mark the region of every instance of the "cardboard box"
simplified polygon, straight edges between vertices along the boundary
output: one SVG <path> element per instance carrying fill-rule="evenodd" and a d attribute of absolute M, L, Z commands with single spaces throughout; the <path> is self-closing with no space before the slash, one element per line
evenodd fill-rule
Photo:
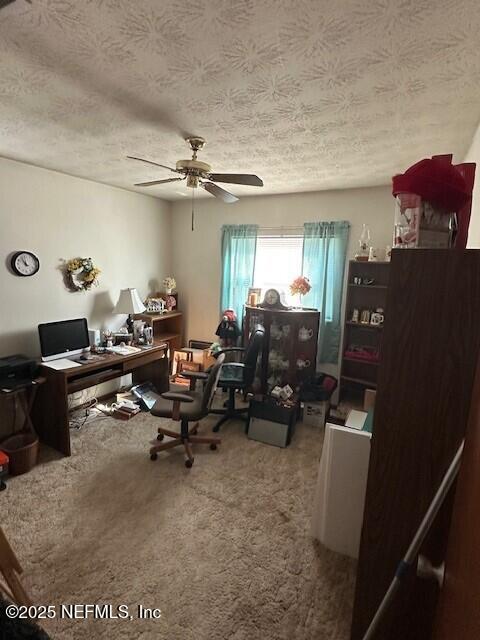
<path fill-rule="evenodd" d="M 303 417 L 303 424 L 321 428 L 325 426 L 326 421 L 330 405 L 330 401 L 310 401 L 304 402 Z"/>
<path fill-rule="evenodd" d="M 371 389 L 366 389 L 364 395 L 364 400 L 363 407 L 364 411 L 368 412 L 370 409 L 374 409 L 376 397 L 376 391 Z"/>

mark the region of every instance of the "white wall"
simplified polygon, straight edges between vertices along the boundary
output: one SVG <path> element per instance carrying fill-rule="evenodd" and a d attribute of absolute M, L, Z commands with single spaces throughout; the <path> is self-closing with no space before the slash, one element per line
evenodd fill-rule
<path fill-rule="evenodd" d="M 476 162 L 477 164 L 476 178 L 473 196 L 471 219 L 470 223 L 467 247 L 472 248 L 480 248 L 480 126 L 479 126 L 472 141 L 471 146 L 464 159 L 464 162 Z"/>
<path fill-rule="evenodd" d="M 121 288 L 136 287 L 143 298 L 151 290 L 158 290 L 164 276 L 170 273 L 171 219 L 170 204 L 154 198 L 5 159 L 0 159 L 0 356 L 16 353 L 39 354 L 37 324 L 44 322 L 86 316 L 92 329 L 119 322 L 111 313 Z M 70 292 L 64 286 L 60 269 L 61 260 L 76 257 L 91 257 L 101 269 L 100 285 L 88 292 Z M 25 279 L 14 275 L 9 271 L 9 257 L 15 250 L 30 250 L 39 257 L 41 264 L 39 274 Z"/>
<path fill-rule="evenodd" d="M 219 304 L 221 261 L 221 227 L 225 224 L 255 223 L 262 227 L 282 227 L 302 226 L 304 222 L 320 220 L 347 220 L 351 223 L 348 259 L 354 257 L 363 223 L 370 225 L 372 244 L 384 250 L 386 244 L 392 244 L 394 203 L 389 186 L 372 188 L 269 196 L 244 197 L 232 205 L 226 205 L 212 198 L 197 200 L 195 204 L 195 231 L 191 232 L 191 203 L 186 201 L 175 201 L 172 208 L 173 248 L 172 274 L 176 277 L 179 292 L 180 306 L 186 314 L 186 338 L 212 340 L 219 320 Z"/>

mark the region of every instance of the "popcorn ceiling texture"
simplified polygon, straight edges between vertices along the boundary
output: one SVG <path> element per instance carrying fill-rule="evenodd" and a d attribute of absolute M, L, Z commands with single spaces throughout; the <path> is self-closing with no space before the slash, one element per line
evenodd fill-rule
<path fill-rule="evenodd" d="M 480 116 L 480 13 L 476 0 L 226 0 L 137 0 L 35 0 L 32 4 L 19 0 L 0 11 L 0 129 L 1 155 L 130 189 L 134 182 L 171 177 L 170 172 L 125 159 L 126 154 L 139 155 L 169 165 L 190 155 L 182 137 L 186 133 L 206 136 L 208 145 L 199 156 L 218 172 L 257 172 L 265 181 L 264 194 L 387 184 L 394 173 L 400 172 L 422 157 L 453 151 L 461 161 L 470 143 Z M 142 191 L 173 200 L 192 191 L 175 183 Z M 234 194 L 258 194 L 259 189 L 231 186 Z"/>
<path fill-rule="evenodd" d="M 323 435 L 310 427 L 300 425 L 289 449 L 280 449 L 248 440 L 240 423 L 231 423 L 224 428 L 222 445 L 216 452 L 197 446 L 193 469 L 185 470 L 181 449 L 162 453 L 156 462 L 149 461 L 148 444 L 161 420 L 141 414 L 126 424 L 106 417 L 72 434 L 74 456 L 63 459 L 52 453 L 30 473 L 10 480 L 8 490 L 1 494 L 2 524 L 25 569 L 24 582 L 36 604 L 87 603 L 128 604 L 135 615 L 137 604 L 162 609 L 161 620 L 47 620 L 44 628 L 57 640 L 120 640 L 138 638 L 150 640 L 348 640 L 355 571 L 354 562 L 325 550 L 308 536 L 313 495 Z M 208 418 L 199 431 L 210 431 L 212 421 Z"/>

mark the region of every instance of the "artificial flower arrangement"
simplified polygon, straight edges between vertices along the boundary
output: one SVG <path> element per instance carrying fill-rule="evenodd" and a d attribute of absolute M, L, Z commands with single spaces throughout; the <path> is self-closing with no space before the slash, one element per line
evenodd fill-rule
<path fill-rule="evenodd" d="M 176 282 L 175 278 L 171 276 L 164 277 L 163 284 L 167 293 L 171 293 L 176 287 Z"/>
<path fill-rule="evenodd" d="M 82 290 L 86 291 L 99 284 L 98 277 L 102 271 L 92 262 L 94 261 L 90 258 L 73 258 L 75 259 L 68 260 L 65 265 L 65 273 L 67 284 L 71 290 L 76 291 Z"/>
<path fill-rule="evenodd" d="M 292 282 L 290 286 L 290 290 L 292 295 L 306 295 L 311 290 L 311 286 L 308 278 L 303 276 L 299 276 Z"/>

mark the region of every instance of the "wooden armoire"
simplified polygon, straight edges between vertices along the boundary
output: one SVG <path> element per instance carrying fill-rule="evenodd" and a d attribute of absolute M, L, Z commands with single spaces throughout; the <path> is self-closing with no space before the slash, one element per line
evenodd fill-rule
<path fill-rule="evenodd" d="M 472 390 L 480 345 L 480 250 L 446 250 L 412 249 L 392 251 L 386 306 L 388 310 L 383 331 L 382 354 L 379 371 L 370 460 L 351 634 L 351 640 L 362 639 L 458 447 L 465 435 L 472 398 Z M 374 640 L 428 640 L 431 636 L 440 586 L 433 580 L 420 579 L 413 568 L 408 573 Z M 455 486 L 439 514 L 421 551 L 435 566 L 445 559 Z"/>

